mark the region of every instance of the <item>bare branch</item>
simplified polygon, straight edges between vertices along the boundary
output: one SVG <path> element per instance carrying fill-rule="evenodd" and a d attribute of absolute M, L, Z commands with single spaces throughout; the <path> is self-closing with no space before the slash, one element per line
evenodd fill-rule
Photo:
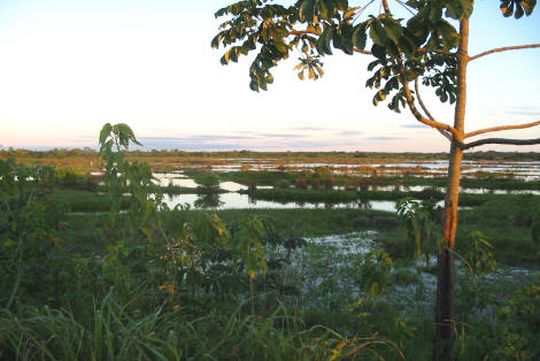
<path fill-rule="evenodd" d="M 365 50 L 358 48 L 354 47 L 356 48 L 353 48 L 353 51 L 359 53 L 366 55 L 372 55 L 372 52 L 367 50 Z"/>
<path fill-rule="evenodd" d="M 456 129 L 449 125 L 444 123 L 439 122 L 433 119 L 426 118 L 419 112 L 414 103 L 414 97 L 413 97 L 407 81 L 401 78 L 401 82 L 404 90 L 407 103 L 412 113 L 418 121 L 441 131 L 450 133 L 452 139 L 458 139 L 458 135 Z"/>
<path fill-rule="evenodd" d="M 386 14 L 390 14 L 390 10 L 389 8 L 388 1 L 386 0 L 382 0 L 382 5 L 384 10 Z"/>
<path fill-rule="evenodd" d="M 419 103 L 421 107 L 425 113 L 429 118 L 429 119 L 434 120 L 434 118 L 429 111 L 422 100 L 419 90 L 419 85 L 418 78 L 416 78 L 414 83 L 416 95 Z"/>
<path fill-rule="evenodd" d="M 475 131 L 465 134 L 464 138 L 474 137 L 475 136 L 491 132 L 510 130 L 520 129 L 524 129 L 529 128 L 540 125 L 540 121 L 536 121 L 534 122 L 521 124 L 513 125 L 498 126 L 489 128 L 487 128 Z"/>
<path fill-rule="evenodd" d="M 486 51 L 485 51 L 474 56 L 469 57 L 469 61 L 472 61 L 482 57 L 485 56 L 492 54 L 497 53 L 514 50 L 529 49 L 536 48 L 540 48 L 540 43 L 536 44 L 528 44 L 524 45 L 512 46 L 496 48 Z"/>
<path fill-rule="evenodd" d="M 451 142 L 453 141 L 453 139 L 451 133 L 448 132 L 440 129 L 435 129 L 448 140 Z"/>
<path fill-rule="evenodd" d="M 402 1 L 398 0 L 394 0 L 397 2 L 411 14 L 414 16 L 416 14 L 412 9 L 412 8 Z"/>
<path fill-rule="evenodd" d="M 532 139 L 518 139 L 496 138 L 489 138 L 485 139 L 478 140 L 467 144 L 460 143 L 460 147 L 465 150 L 475 147 L 483 145 L 492 144 L 496 144 L 519 145 L 531 145 L 540 144 L 540 138 Z"/>
<path fill-rule="evenodd" d="M 424 112 L 428 117 L 430 120 L 435 121 L 434 117 L 431 114 L 422 100 L 419 90 L 419 82 L 417 77 L 414 84 L 417 97 L 419 103 L 421 107 Z M 452 141 L 452 137 L 451 134 L 446 131 L 441 129 L 437 129 L 442 135 L 450 141 Z"/>
<path fill-rule="evenodd" d="M 321 32 L 316 30 L 311 30 L 305 29 L 307 30 L 293 30 L 289 31 L 289 35 L 297 36 L 308 35 L 317 35 L 317 36 L 321 35 Z"/>

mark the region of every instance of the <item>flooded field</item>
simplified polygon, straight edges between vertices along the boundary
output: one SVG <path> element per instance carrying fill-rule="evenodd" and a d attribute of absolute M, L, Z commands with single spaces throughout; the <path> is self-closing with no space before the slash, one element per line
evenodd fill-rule
<path fill-rule="evenodd" d="M 155 184 L 163 188 L 165 195 L 164 201 L 172 208 L 179 204 L 193 208 L 234 209 L 255 209 L 270 208 L 279 209 L 302 208 L 351 208 L 370 209 L 391 212 L 395 211 L 396 202 L 388 200 L 367 200 L 348 202 L 322 202 L 302 201 L 304 202 L 282 200 L 278 201 L 258 199 L 248 193 L 249 187 L 244 184 L 231 181 L 219 181 L 219 192 L 211 197 L 206 197 L 198 193 L 197 189 L 198 185 L 196 181 L 185 175 L 183 169 L 171 172 L 163 173 L 154 173 Z M 445 188 L 428 185 L 417 185 L 407 186 L 402 184 L 390 185 L 382 185 L 373 184 L 362 186 L 360 190 L 378 192 L 416 192 L 431 191 L 444 193 Z M 521 194 L 540 195 L 540 190 L 514 189 L 466 188 L 462 187 L 461 192 L 465 194 L 506 195 L 510 194 L 517 195 Z M 540 178 L 531 174 L 540 170 L 540 163 L 534 163 L 528 168 L 515 163 L 502 165 L 498 169 L 515 173 L 520 169 L 534 180 Z M 221 165 L 211 169 L 217 173 L 236 170 L 237 165 L 231 164 L 227 166 Z M 426 169 L 437 170 L 444 169 L 444 163 L 431 162 Z M 179 187 L 184 189 L 179 194 L 167 192 L 168 187 Z M 263 185 L 265 186 L 254 185 L 253 189 L 262 190 L 273 190 L 273 186 Z M 346 191 L 346 186 L 332 186 L 330 190 L 339 191 Z M 402 163 L 402 167 L 410 167 L 413 163 Z M 478 163 L 470 165 L 471 169 L 478 169 Z M 345 165 L 342 164 L 333 164 L 334 169 Z M 273 165 L 268 164 L 269 169 L 278 170 Z M 321 163 L 315 163 L 310 166 L 321 166 Z M 304 164 L 304 168 L 313 170 Z M 288 171 L 293 172 L 292 168 L 287 168 Z M 534 167 L 538 166 L 539 170 Z"/>
<path fill-rule="evenodd" d="M 373 272 L 371 261 L 375 261 L 380 268 L 377 272 L 387 272 L 389 286 L 376 295 L 379 300 L 389 302 L 396 305 L 401 309 L 402 315 L 420 314 L 430 312 L 433 305 L 437 280 L 435 274 L 425 269 L 425 260 L 419 259 L 397 263 L 383 261 L 382 246 L 376 242 L 377 234 L 376 230 L 345 234 L 308 238 L 306 246 L 297 251 L 291 261 L 291 266 L 301 276 L 302 288 L 308 297 L 305 301 L 317 306 L 323 306 L 318 302 L 350 302 L 354 299 L 374 296 L 361 291 L 359 281 L 364 271 Z M 464 263 L 458 260 L 456 264 L 457 277 L 470 288 L 473 282 L 492 289 L 496 297 L 504 298 L 504 292 L 510 288 L 527 285 L 532 282 L 535 269 L 500 265 L 495 269 L 481 275 L 472 274 Z M 493 309 L 476 309 L 475 312 L 483 312 L 483 317 L 493 317 Z M 330 298 L 329 293 L 333 293 L 334 297 Z M 430 263 L 435 264 L 434 257 Z"/>
<path fill-rule="evenodd" d="M 191 208 L 231 209 L 263 209 L 267 208 L 274 209 L 280 209 L 303 208 L 309 209 L 326 208 L 353 208 L 377 210 L 391 212 L 395 212 L 396 202 L 392 201 L 364 201 L 343 203 L 303 202 L 283 202 L 260 200 L 254 199 L 247 194 L 243 194 L 234 192 L 229 192 L 217 195 L 217 202 L 204 202 L 205 196 L 194 194 L 165 195 L 163 200 L 169 207 L 173 208 L 178 205 L 187 205 Z"/>
<path fill-rule="evenodd" d="M 336 174 L 373 175 L 386 176 L 406 174 L 411 175 L 421 175 L 431 177 L 438 177 L 446 175 L 448 160 L 427 161 L 376 163 L 361 162 L 355 163 L 336 163 L 318 162 L 288 163 L 271 159 L 264 160 L 244 158 L 221 159 L 229 164 L 212 165 L 208 168 L 216 172 L 228 172 L 244 170 L 261 170 L 297 172 L 319 168 L 329 168 Z M 484 173 L 513 177 L 517 179 L 530 180 L 540 177 L 540 162 L 534 161 L 528 162 L 474 161 L 463 161 L 463 172 L 465 177 L 474 177 Z"/>

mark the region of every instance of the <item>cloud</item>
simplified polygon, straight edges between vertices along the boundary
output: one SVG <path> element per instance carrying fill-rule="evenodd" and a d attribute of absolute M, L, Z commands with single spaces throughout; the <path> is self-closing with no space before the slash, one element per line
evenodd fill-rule
<path fill-rule="evenodd" d="M 159 141 L 170 142 L 195 141 L 207 141 L 212 142 L 216 141 L 239 140 L 244 140 L 255 139 L 251 136 L 237 135 L 220 135 L 210 134 L 208 135 L 186 135 L 175 137 L 140 137 L 139 140 L 144 141 Z"/>
<path fill-rule="evenodd" d="M 156 149 L 177 149 L 189 151 L 209 151 L 238 150 L 247 149 L 265 151 L 306 150 L 323 149 L 327 150 L 340 149 L 344 147 L 356 147 L 360 145 L 361 141 L 351 141 L 349 137 L 347 141 L 341 141 L 334 139 L 325 140 L 312 138 L 308 136 L 299 134 L 277 133 L 254 133 L 253 136 L 242 136 L 230 135 L 226 136 L 210 134 L 211 135 L 185 135 L 177 137 L 142 137 L 138 139 L 144 144 L 143 150 Z M 354 135 L 360 132 L 348 132 L 349 135 Z"/>
<path fill-rule="evenodd" d="M 512 107 L 508 108 L 503 111 L 505 114 L 514 115 L 521 115 L 536 116 L 540 116 L 540 109 L 539 107 L 529 106 L 520 106 L 516 107 Z"/>
<path fill-rule="evenodd" d="M 421 124 L 405 124 L 400 126 L 403 128 L 414 129 L 427 129 L 428 127 L 428 126 Z"/>
<path fill-rule="evenodd" d="M 339 131 L 335 131 L 336 135 L 341 136 L 358 136 L 364 134 L 362 131 L 354 130 L 343 130 Z"/>
<path fill-rule="evenodd" d="M 287 133 L 283 134 L 284 133 L 279 134 L 273 133 L 256 133 L 254 134 L 261 137 L 276 138 L 301 138 L 305 137 L 305 135 L 299 134 L 291 134 Z"/>
<path fill-rule="evenodd" d="M 525 115 L 536 116 L 540 116 L 540 111 L 505 111 L 506 114 L 515 115 Z"/>
<path fill-rule="evenodd" d="M 390 141 L 403 140 L 412 139 L 410 138 L 404 137 L 386 136 L 376 136 L 374 137 L 370 137 L 366 138 L 367 140 L 372 141 Z"/>
<path fill-rule="evenodd" d="M 327 128 L 323 127 L 309 126 L 301 126 L 299 127 L 294 127 L 290 128 L 290 130 L 297 131 L 331 131 L 336 129 Z"/>

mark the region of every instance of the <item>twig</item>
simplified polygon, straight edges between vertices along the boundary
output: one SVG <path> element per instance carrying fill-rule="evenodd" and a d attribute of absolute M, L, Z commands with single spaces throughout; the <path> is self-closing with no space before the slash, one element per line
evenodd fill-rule
<path fill-rule="evenodd" d="M 482 134 L 492 132 L 508 130 L 523 129 L 532 127 L 540 125 L 540 121 L 535 121 L 535 122 L 519 124 L 515 125 L 506 125 L 487 128 L 475 131 L 465 134 L 464 138 L 473 137 Z"/>
<path fill-rule="evenodd" d="M 414 103 L 414 99 L 413 97 L 407 81 L 403 79 L 400 79 L 405 93 L 406 100 L 410 110 L 418 121 L 422 123 L 430 126 L 437 129 L 448 132 L 452 135 L 452 138 L 457 139 L 458 135 L 456 129 L 449 125 L 444 123 L 439 122 L 435 120 L 429 119 L 425 117 L 419 112 Z"/>
<path fill-rule="evenodd" d="M 399 0 L 395 0 L 395 1 L 407 10 L 410 14 L 415 15 L 415 13 L 412 9 L 411 11 L 411 7 L 408 6 L 408 5 L 403 2 Z"/>
<path fill-rule="evenodd" d="M 479 140 L 466 144 L 461 143 L 459 146 L 465 150 L 475 147 L 483 145 L 492 144 L 496 144 L 519 145 L 531 145 L 540 144 L 540 138 L 532 139 L 518 139 L 496 138 L 488 138 Z"/>
<path fill-rule="evenodd" d="M 540 43 L 536 43 L 538 44 L 531 44 L 512 46 L 495 48 L 487 51 L 482 52 L 476 55 L 469 57 L 469 61 L 472 61 L 482 57 L 485 56 L 492 54 L 497 53 L 514 50 L 529 49 L 536 48 L 540 48 Z"/>
<path fill-rule="evenodd" d="M 414 84 L 417 97 L 419 103 L 422 109 L 428 117 L 430 120 L 435 121 L 434 117 L 431 114 L 425 105 L 421 97 L 419 89 L 419 85 L 418 78 L 416 78 Z M 444 137 L 450 141 L 452 141 L 452 136 L 446 131 L 439 129 L 437 129 Z"/>

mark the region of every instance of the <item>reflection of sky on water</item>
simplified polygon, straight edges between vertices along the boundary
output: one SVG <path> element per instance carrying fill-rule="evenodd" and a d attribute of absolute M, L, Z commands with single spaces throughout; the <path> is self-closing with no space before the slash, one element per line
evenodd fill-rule
<path fill-rule="evenodd" d="M 193 180 L 182 175 L 183 178 L 178 178 L 178 173 L 154 173 L 154 177 L 159 181 L 155 182 L 163 187 L 168 186 L 172 181 L 172 185 L 190 188 L 196 188 L 197 184 Z M 389 185 L 381 186 L 377 185 L 373 186 L 369 185 L 366 190 L 373 191 L 391 191 L 414 192 L 419 192 L 429 189 L 433 189 L 441 192 L 445 192 L 445 187 L 434 187 L 426 185 L 405 186 L 401 185 Z M 523 194 L 540 195 L 540 190 L 510 190 L 498 189 L 494 190 L 485 188 L 461 188 L 460 192 L 472 194 Z M 236 192 L 249 189 L 248 187 L 239 183 L 230 181 L 220 182 L 220 188 L 228 192 Z M 273 186 L 257 186 L 257 189 L 273 189 Z M 333 190 L 344 190 L 344 187 L 340 186 L 334 186 Z"/>
<path fill-rule="evenodd" d="M 220 188 L 229 192 L 236 192 L 242 190 L 246 190 L 249 188 L 246 186 L 235 182 L 229 181 L 225 181 L 227 182 L 221 182 L 219 186 Z"/>
<path fill-rule="evenodd" d="M 287 170 L 294 169 L 311 169 L 321 167 L 331 167 L 335 173 L 339 173 L 338 169 L 350 170 L 354 171 L 363 167 L 377 170 L 381 174 L 400 174 L 404 171 L 416 170 L 425 177 L 438 176 L 443 176 L 448 163 L 446 160 L 437 161 L 392 163 L 385 164 L 379 163 L 347 164 L 319 163 L 292 163 L 288 164 L 264 162 L 255 163 L 254 159 L 232 159 L 230 164 L 213 166 L 212 170 L 220 172 L 237 171 L 248 165 L 252 170 L 276 170 L 283 165 Z M 259 209 L 268 208 L 279 209 L 302 208 L 360 208 L 395 212 L 395 201 L 370 201 L 333 204 L 302 202 L 283 202 L 260 200 L 254 200 L 247 195 L 235 192 L 248 189 L 245 185 L 234 182 L 220 182 L 220 188 L 228 192 L 219 195 L 221 204 L 216 209 Z M 540 162 L 524 162 L 464 161 L 464 174 L 470 175 L 478 172 L 511 174 L 517 178 L 529 180 L 538 179 L 540 175 Z M 169 173 L 154 173 L 157 183 L 165 187 L 172 183 L 175 186 L 196 188 L 197 184 L 193 180 L 186 177 L 180 169 Z M 481 188 L 462 188 L 460 192 L 476 194 L 525 194 L 540 195 L 540 190 L 492 190 Z M 200 204 L 199 196 L 195 194 L 183 194 L 166 196 L 164 200 L 171 208 L 180 203 L 189 204 L 193 209 L 195 204 Z M 379 186 L 371 190 L 390 191 L 413 191 L 418 192 L 431 188 L 442 192 L 446 190 L 441 187 L 419 186 L 405 187 L 401 186 Z"/>
<path fill-rule="evenodd" d="M 196 188 L 197 184 L 191 179 L 186 178 L 164 177 L 158 177 L 157 178 L 155 174 L 153 175 L 158 179 L 154 183 L 161 186 L 162 187 L 166 187 L 170 185 L 171 184 L 178 187 Z"/>
<path fill-rule="evenodd" d="M 216 172 L 228 172 L 239 171 L 243 169 L 258 170 L 267 170 L 274 171 L 282 169 L 288 171 L 300 171 L 326 167 L 331 168 L 332 172 L 336 174 L 352 173 L 365 174 L 376 170 L 378 174 L 393 175 L 399 175 L 403 172 L 407 172 L 410 174 L 421 174 L 426 177 L 435 176 L 445 176 L 449 161 L 445 160 L 392 163 L 368 163 L 364 162 L 354 163 L 331 163 L 321 162 L 307 163 L 297 162 L 293 163 L 277 162 L 271 162 L 267 160 L 257 160 L 246 158 L 248 159 L 229 159 L 229 164 L 212 165 L 212 170 Z M 478 172 L 483 173 L 507 174 L 522 179 L 530 180 L 540 176 L 540 161 L 522 162 L 486 161 L 474 161 L 468 160 L 463 162 L 463 171 L 464 175 L 472 175 Z"/>
<path fill-rule="evenodd" d="M 392 201 L 381 201 L 355 202 L 334 204 L 297 202 L 290 202 L 282 203 L 273 201 L 259 200 L 254 200 L 246 194 L 234 193 L 224 193 L 219 195 L 222 203 L 217 209 L 281 209 L 304 208 L 308 209 L 341 208 L 359 208 L 377 210 L 389 212 L 395 212 L 395 208 L 396 202 Z M 178 195 L 164 195 L 164 201 L 169 207 L 173 208 L 178 204 L 189 204 L 191 208 L 197 208 L 193 206 L 199 197 L 197 194 L 182 194 Z"/>

